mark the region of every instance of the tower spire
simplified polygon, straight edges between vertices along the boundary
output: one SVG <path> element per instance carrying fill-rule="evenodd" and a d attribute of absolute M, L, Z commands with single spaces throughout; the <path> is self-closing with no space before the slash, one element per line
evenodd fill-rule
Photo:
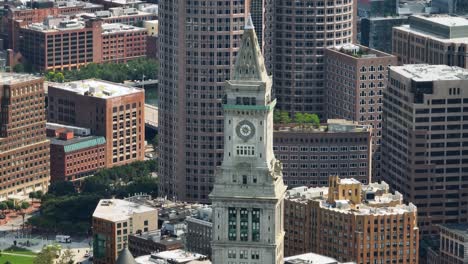
<path fill-rule="evenodd" d="M 259 46 L 252 19 L 250 15 L 249 15 L 246 21 L 240 49 L 239 50 L 238 54 L 234 68 L 234 72 L 232 80 L 241 80 L 260 81 L 264 81 L 268 79 L 268 77 L 264 61 L 264 58 L 261 52 L 260 46 Z"/>
<path fill-rule="evenodd" d="M 251 15 L 249 12 L 248 18 L 245 25 L 244 30 L 254 30 L 254 26 Z"/>

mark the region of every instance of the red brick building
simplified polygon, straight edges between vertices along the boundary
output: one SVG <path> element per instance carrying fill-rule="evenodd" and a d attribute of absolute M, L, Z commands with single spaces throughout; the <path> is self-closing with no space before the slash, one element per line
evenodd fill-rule
<path fill-rule="evenodd" d="M 89 63 L 122 62 L 137 58 L 146 56 L 146 29 L 122 24 L 102 24 L 102 22 L 97 20 L 84 21 L 78 20 L 72 20 L 62 17 L 48 18 L 42 23 L 37 23 L 26 26 L 20 29 L 21 40 L 19 49 L 25 58 L 36 67 L 41 70 L 66 70 L 79 68 Z"/>
<path fill-rule="evenodd" d="M 33 191 L 41 190 L 45 192 L 49 183 L 50 176 L 49 169 L 49 142 L 46 137 L 45 122 L 46 124 L 43 79 L 29 75 L 4 73 L 0 73 L 0 201 L 6 198 L 10 195 L 23 195 L 27 198 L 27 194 Z"/>
<path fill-rule="evenodd" d="M 79 180 L 84 177 L 92 175 L 99 169 L 105 167 L 106 145 L 105 137 L 99 136 L 75 137 L 73 132 L 64 130 L 53 133 L 53 137 L 50 138 L 51 143 L 50 147 L 51 167 L 51 182 L 64 181 L 72 181 Z"/>
<path fill-rule="evenodd" d="M 360 45 L 349 44 L 338 47 L 325 49 L 326 97 L 326 114 L 328 118 L 341 118 L 355 121 L 361 124 L 371 126 L 373 130 L 372 135 L 372 145 L 374 156 L 372 174 L 375 180 L 380 179 L 380 167 L 381 153 L 380 149 L 382 137 L 382 120 L 383 92 L 387 86 L 388 72 L 389 66 L 397 65 L 397 58 L 392 55 Z"/>
<path fill-rule="evenodd" d="M 95 12 L 103 9 L 103 6 L 101 5 L 78 1 L 56 1 L 53 7 L 43 8 L 17 8 L 11 7 L 6 10 L 6 14 L 1 17 L 0 30 L 3 36 L 7 38 L 6 44 L 8 48 L 17 50 L 18 32 L 21 27 L 34 23 L 39 23 L 49 16 L 67 15 L 71 15 L 83 12 Z"/>
<path fill-rule="evenodd" d="M 130 60 L 146 56 L 146 41 L 147 29 L 121 24 L 102 24 L 101 44 L 102 56 L 101 61 L 102 63 L 109 62 L 115 62 L 124 63 Z"/>
<path fill-rule="evenodd" d="M 144 90 L 104 81 L 92 79 L 66 83 L 49 83 L 48 92 L 48 121 L 61 124 L 89 128 L 92 135 L 101 136 L 106 139 L 106 167 L 111 167 L 117 165 L 123 165 L 135 161 L 144 159 L 144 136 L 145 132 L 144 119 Z"/>

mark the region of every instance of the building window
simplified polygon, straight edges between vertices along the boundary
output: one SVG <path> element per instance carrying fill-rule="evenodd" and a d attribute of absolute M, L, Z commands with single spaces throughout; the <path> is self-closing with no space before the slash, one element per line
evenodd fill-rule
<path fill-rule="evenodd" d="M 255 156 L 255 147 L 251 145 L 237 145 L 236 148 L 236 152 L 238 156 Z"/>
<path fill-rule="evenodd" d="M 231 206 L 228 210 L 228 239 L 232 241 L 235 241 L 237 238 L 237 212 L 236 208 L 231 208 Z"/>
<path fill-rule="evenodd" d="M 260 240 L 260 209 L 254 208 L 252 211 L 252 241 L 257 242 L 261 241 Z"/>
<path fill-rule="evenodd" d="M 240 240 L 243 241 L 248 241 L 248 220 L 249 222 L 248 215 L 248 210 L 245 208 L 241 208 L 240 211 Z"/>

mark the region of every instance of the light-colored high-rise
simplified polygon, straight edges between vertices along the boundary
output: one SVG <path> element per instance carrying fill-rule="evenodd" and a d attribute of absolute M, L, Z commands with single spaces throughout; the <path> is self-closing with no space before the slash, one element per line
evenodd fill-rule
<path fill-rule="evenodd" d="M 437 224 L 461 223 L 468 221 L 468 88 L 468 71 L 458 67 L 452 67 L 445 65 L 407 65 L 399 67 L 390 67 L 389 76 L 389 84 L 384 93 L 382 143 L 382 178 L 395 189 L 402 193 L 407 201 L 414 203 L 418 208 L 418 214 L 419 226 L 424 236 L 437 232 Z"/>
<path fill-rule="evenodd" d="M 224 105 L 224 157 L 222 166 L 218 169 L 213 191 L 210 195 L 213 206 L 213 232 L 212 251 L 213 263 L 219 264 L 242 263 L 256 263 L 283 264 L 284 231 L 283 226 L 284 199 L 286 188 L 282 179 L 282 163 L 275 158 L 273 151 L 273 110 L 276 102 L 271 95 L 271 78 L 267 73 L 252 22 L 250 19 L 245 28 L 242 42 L 233 73 L 233 78 L 228 82 L 226 87 L 227 99 Z"/>
<path fill-rule="evenodd" d="M 224 95 L 224 82 L 230 78 L 232 68 L 242 35 L 248 1 L 223 1 L 201 0 L 195 1 L 175 0 L 160 0 L 159 6 L 160 67 L 159 88 L 159 125 L 160 157 L 159 162 L 160 190 L 162 195 L 180 200 L 208 202 L 208 195 L 211 191 L 216 167 L 220 165 L 223 157 L 223 115 L 221 106 Z"/>

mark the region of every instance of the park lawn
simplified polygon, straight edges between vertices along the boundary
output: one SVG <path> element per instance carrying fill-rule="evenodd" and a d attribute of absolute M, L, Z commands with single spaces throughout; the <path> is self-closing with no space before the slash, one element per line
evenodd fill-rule
<path fill-rule="evenodd" d="M 34 259 L 37 254 L 33 252 L 26 249 L 14 247 L 11 247 L 11 248 L 3 250 L 1 255 L 0 258 L 0 263 L 2 264 L 6 262 L 6 261 L 10 261 L 13 264 L 32 264 Z"/>
<path fill-rule="evenodd" d="M 32 264 L 34 259 L 34 257 L 30 256 L 19 256 L 9 255 L 2 253 L 2 256 L 0 256 L 0 263 L 4 264 L 7 260 L 8 261 L 13 264 Z"/>

